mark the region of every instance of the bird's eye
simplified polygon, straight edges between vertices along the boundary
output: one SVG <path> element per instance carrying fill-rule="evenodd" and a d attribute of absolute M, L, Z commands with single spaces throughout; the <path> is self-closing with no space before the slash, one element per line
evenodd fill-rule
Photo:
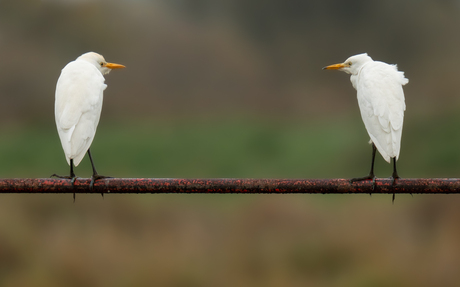
<path fill-rule="evenodd" d="M 104 65 L 104 63 L 102 62 L 100 64 L 102 68 Z"/>
<path fill-rule="evenodd" d="M 349 61 L 348 66 L 351 66 L 352 64 L 352 62 L 350 62 Z"/>

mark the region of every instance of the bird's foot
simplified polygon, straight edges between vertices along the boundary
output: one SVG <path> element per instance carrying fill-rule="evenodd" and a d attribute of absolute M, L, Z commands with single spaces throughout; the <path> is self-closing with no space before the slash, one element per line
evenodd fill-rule
<path fill-rule="evenodd" d="M 64 179 L 71 179 L 71 183 L 73 189 L 75 185 L 75 182 L 77 178 L 75 175 L 64 176 L 56 175 L 58 174 L 54 174 L 49 177 L 54 177 Z M 75 193 L 73 193 L 73 202 L 75 202 Z"/>
<path fill-rule="evenodd" d="M 390 178 L 392 180 L 392 184 L 393 186 L 395 185 L 397 180 L 401 178 L 396 174 L 397 175 L 393 174 Z"/>
<path fill-rule="evenodd" d="M 109 176 L 104 176 L 97 174 L 93 174 L 91 178 L 90 186 L 90 190 L 93 190 L 95 181 L 100 179 L 109 178 L 113 178 Z M 104 195 L 105 194 L 101 193 L 102 197 L 104 197 Z"/>
<path fill-rule="evenodd" d="M 71 183 L 73 187 L 77 178 L 75 175 L 66 176 L 62 176 L 55 174 L 54 174 L 49 177 L 54 177 L 64 179 L 71 179 Z"/>
<path fill-rule="evenodd" d="M 371 174 L 368 175 L 363 177 L 353 178 L 350 181 L 350 183 L 352 183 L 360 181 L 368 180 L 372 180 L 372 190 L 375 190 L 376 183 L 376 179 L 375 175 Z"/>
<path fill-rule="evenodd" d="M 392 185 L 393 187 L 396 183 L 397 179 L 401 179 L 400 178 L 396 173 L 392 173 L 394 174 L 389 178 L 392 180 Z M 395 198 L 395 193 L 393 193 L 392 200 L 392 204 L 394 204 Z"/>
<path fill-rule="evenodd" d="M 68 175 L 70 176 L 63 176 L 55 174 L 53 174 L 49 177 L 54 177 L 64 179 L 72 179 L 76 177 L 77 176 Z"/>

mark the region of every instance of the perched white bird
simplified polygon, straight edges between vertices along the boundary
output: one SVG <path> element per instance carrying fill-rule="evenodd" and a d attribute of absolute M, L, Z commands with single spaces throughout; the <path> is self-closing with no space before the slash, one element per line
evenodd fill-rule
<path fill-rule="evenodd" d="M 100 117 L 103 100 L 103 92 L 107 86 L 103 75 L 107 74 L 113 69 L 125 68 L 125 66 L 106 62 L 103 56 L 93 52 L 89 52 L 82 55 L 75 60 L 69 63 L 62 69 L 61 74 L 57 82 L 55 97 L 55 117 L 57 128 L 66 159 L 70 167 L 70 176 L 59 176 L 55 174 L 53 176 L 72 179 L 72 185 L 76 178 L 73 169 L 73 165 L 78 166 L 85 154 L 88 153 L 93 169 L 92 181 L 90 187 L 92 188 L 94 181 L 104 177 L 97 174 L 90 152 L 90 146 L 94 138 L 96 130 Z"/>
<path fill-rule="evenodd" d="M 322 68 L 325 69 L 334 69 L 346 72 L 352 75 L 350 79 L 353 86 L 357 91 L 357 97 L 362 119 L 370 137 L 373 149 L 372 162 L 369 176 L 351 179 L 352 182 L 368 179 L 372 179 L 375 185 L 375 178 L 373 168 L 376 148 L 388 163 L 393 159 L 394 168 L 392 176 L 393 180 L 399 178 L 396 168 L 396 161 L 399 157 L 404 114 L 406 108 L 403 90 L 402 86 L 408 83 L 408 79 L 404 77 L 404 72 L 398 71 L 397 66 L 374 60 L 365 53 L 349 57 L 344 63 L 332 65 Z"/>

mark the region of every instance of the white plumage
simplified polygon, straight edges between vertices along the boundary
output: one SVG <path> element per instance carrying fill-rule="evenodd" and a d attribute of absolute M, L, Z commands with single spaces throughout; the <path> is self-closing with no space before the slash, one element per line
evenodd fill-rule
<path fill-rule="evenodd" d="M 57 83 L 55 97 L 55 117 L 57 128 L 66 159 L 72 169 L 72 161 L 75 166 L 78 166 L 93 141 L 99 121 L 103 102 L 103 92 L 107 86 L 103 75 L 109 73 L 111 69 L 124 68 L 123 65 L 107 63 L 101 55 L 93 52 L 89 52 L 82 55 L 75 60 L 67 64 L 63 69 Z M 71 168 L 71 178 L 73 172 Z"/>
<path fill-rule="evenodd" d="M 377 149 L 386 161 L 389 163 L 391 158 L 399 158 L 404 112 L 406 108 L 402 86 L 408 83 L 408 79 L 404 77 L 404 73 L 397 70 L 397 66 L 378 61 L 374 61 L 365 53 L 353 56 L 349 58 L 342 64 L 338 64 L 325 67 L 325 69 L 338 69 L 347 73 L 351 74 L 351 82 L 353 86 L 357 91 L 357 97 L 362 119 L 372 142 L 376 145 Z"/>

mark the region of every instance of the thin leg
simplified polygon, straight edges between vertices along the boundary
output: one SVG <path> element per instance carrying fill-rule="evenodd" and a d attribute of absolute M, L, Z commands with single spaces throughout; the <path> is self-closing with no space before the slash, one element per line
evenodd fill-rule
<path fill-rule="evenodd" d="M 399 179 L 400 178 L 397 172 L 396 165 L 396 160 L 393 156 L 392 161 L 393 159 L 393 173 L 391 178 L 393 179 L 393 186 L 395 183 L 396 179 Z"/>
<path fill-rule="evenodd" d="M 400 178 L 397 172 L 396 165 L 396 158 L 394 157 L 392 158 L 393 162 L 393 173 L 391 179 L 392 177 L 392 185 L 395 185 L 396 181 L 396 179 L 399 179 Z M 393 192 L 392 203 L 394 203 L 395 198 L 395 194 Z"/>
<path fill-rule="evenodd" d="M 68 176 L 62 176 L 55 174 L 54 174 L 49 177 L 54 177 L 66 179 L 71 179 L 71 183 L 73 188 L 75 183 L 75 182 L 77 178 L 73 170 L 73 159 L 70 159 L 70 175 Z M 73 199 L 75 203 L 75 193 L 73 193 Z"/>
<path fill-rule="evenodd" d="M 73 159 L 70 159 L 70 174 L 72 178 L 71 183 L 72 183 L 72 187 L 74 187 L 74 182 L 75 184 L 76 177 L 73 170 Z M 73 193 L 73 201 L 75 204 L 75 200 L 76 196 L 75 193 Z"/>
<path fill-rule="evenodd" d="M 90 149 L 88 149 L 87 154 L 88 152 L 88 156 L 89 156 L 93 171 L 93 174 L 91 178 L 90 189 L 92 190 L 94 188 L 94 184 L 96 180 L 105 178 L 109 178 L 111 177 L 99 175 L 96 170 L 91 154 Z M 102 197 L 104 196 L 103 193 L 101 193 Z"/>
<path fill-rule="evenodd" d="M 370 179 L 372 180 L 373 188 L 374 190 L 375 186 L 375 181 L 374 168 L 374 164 L 376 152 L 377 149 L 374 143 L 372 143 L 372 150 L 373 148 L 372 155 L 372 159 L 370 172 L 368 176 L 361 177 L 357 178 L 354 178 L 349 181 L 352 183 L 357 181 L 361 181 Z"/>

